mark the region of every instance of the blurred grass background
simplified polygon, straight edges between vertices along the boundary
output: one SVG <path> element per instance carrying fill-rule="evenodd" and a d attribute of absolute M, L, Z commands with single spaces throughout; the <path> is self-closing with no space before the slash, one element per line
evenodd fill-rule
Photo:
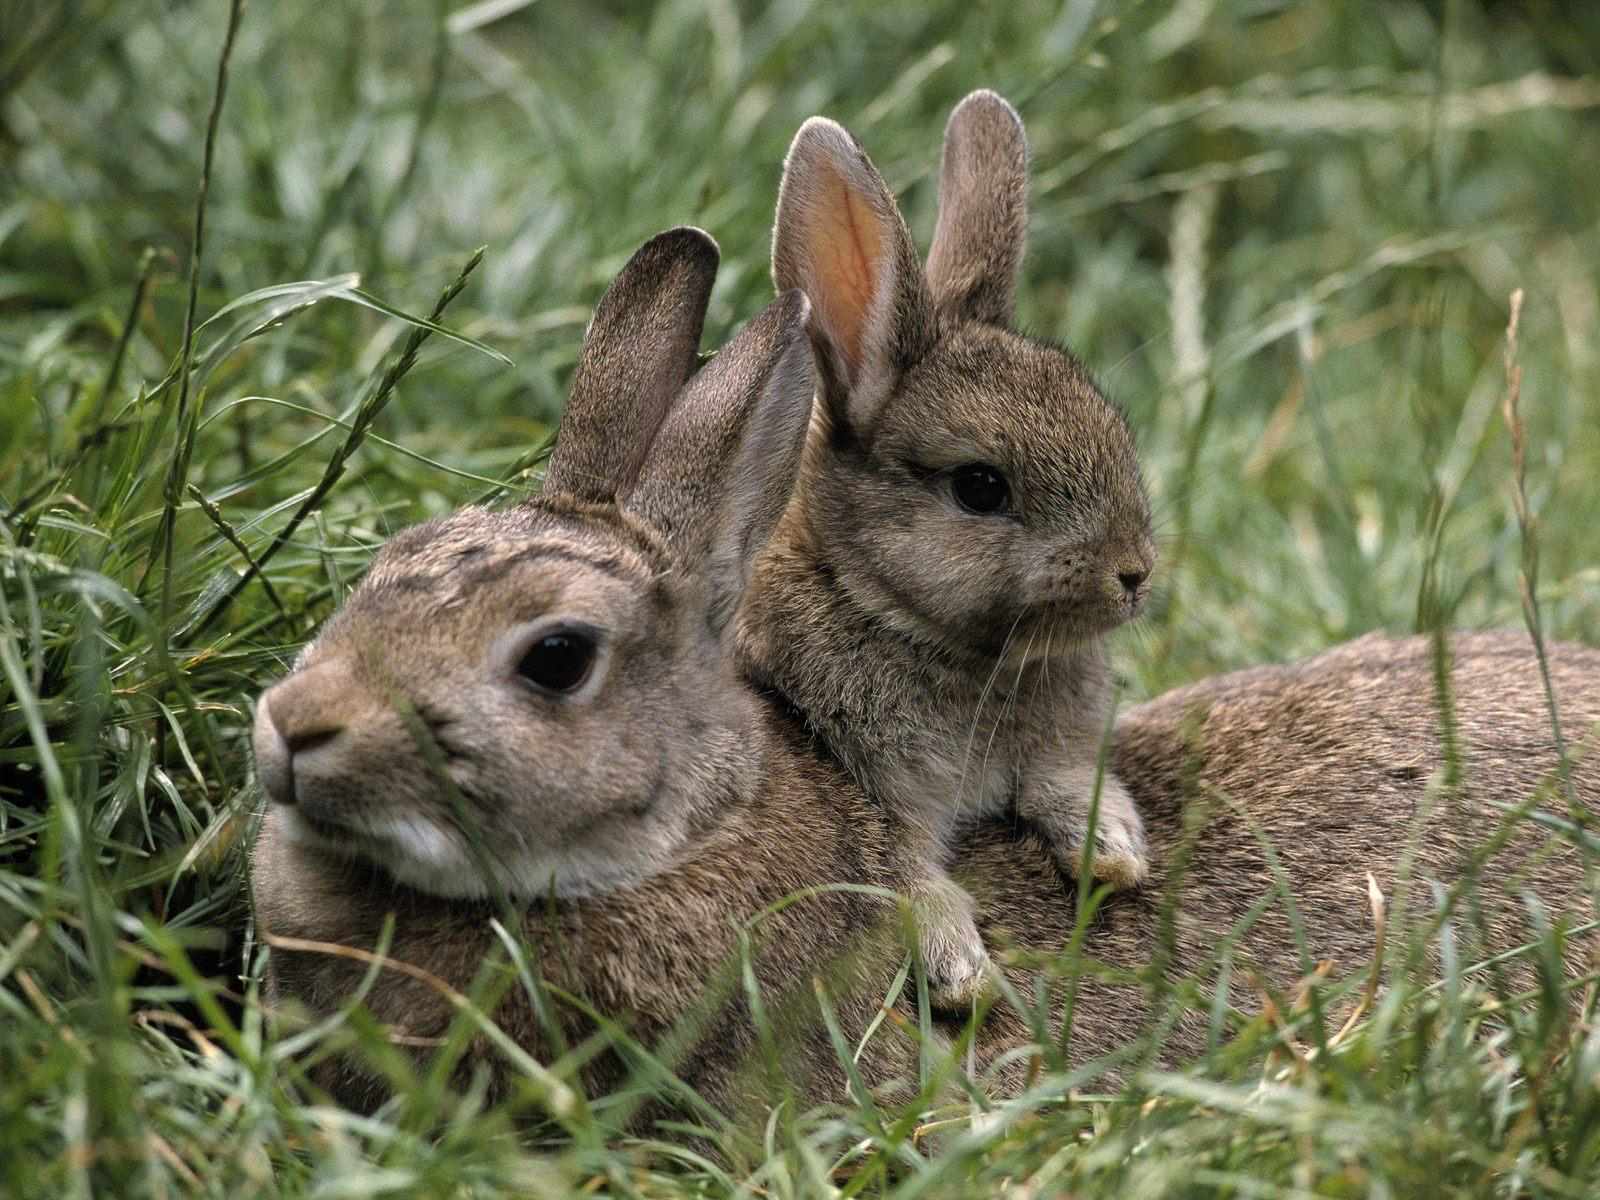
<path fill-rule="evenodd" d="M 1090 363 L 1138 431 L 1162 524 L 1159 603 L 1117 646 L 1133 699 L 1214 671 L 1304 655 L 1368 630 L 1521 624 L 1502 359 L 1510 292 L 1526 290 L 1520 337 L 1530 502 L 1539 522 L 1540 598 L 1549 635 L 1600 643 L 1600 6 L 1580 0 L 1209 0 L 745 4 L 732 0 L 251 3 L 238 26 L 209 183 L 196 319 L 189 393 L 180 385 L 195 206 L 228 4 L 9 0 L 0 9 L 0 989 L 0 1194 L 262 1190 L 337 1195 L 565 1186 L 580 1168 L 529 1158 L 493 1119 L 444 1135 L 316 1118 L 249 1005 L 216 1012 L 201 1003 L 239 980 L 239 845 L 252 805 L 246 752 L 250 702 L 349 588 L 387 532 L 470 499 L 531 487 L 591 303 L 640 240 L 676 222 L 705 226 L 724 251 L 705 342 L 712 347 L 770 296 L 766 251 L 782 155 L 800 120 L 822 111 L 855 131 L 896 191 L 921 246 L 932 232 L 939 139 L 950 107 L 973 86 L 993 86 L 1020 106 L 1033 146 L 1032 230 L 1019 315 Z M 1241 1162 L 1303 1189 L 1294 1123 L 1233 1119 L 1217 1092 L 1153 1116 L 1114 1107 L 1060 1126 L 1080 1187 L 1228 1189 Z M 1406 1194 L 1406 1178 L 1468 1194 L 1582 1195 L 1570 1172 L 1593 1160 L 1507 1147 L 1512 1124 L 1463 1103 L 1426 1152 L 1401 1136 L 1339 1194 Z M 1035 1131 L 959 1160 L 925 1189 L 987 1187 L 1056 1159 Z M 435 333 L 391 394 L 381 377 L 418 328 L 381 306 L 425 316 L 479 245 L 484 260 L 440 320 L 513 361 Z M 1354 1127 L 1394 1105 L 1421 1121 L 1425 1106 L 1402 1069 L 1347 1116 Z M 1488 1061 L 1464 1049 L 1441 1070 L 1465 1098 L 1488 1088 Z M 1130 1149 L 1154 1137 L 1184 1166 L 1126 1165 Z M 651 1177 L 638 1188 L 728 1187 L 709 1175 Z M 762 1177 L 770 1192 L 812 1192 L 799 1167 Z M 592 1177 L 626 1193 L 631 1175 L 606 1158 Z M 260 579 L 238 586 L 248 557 L 271 556 Z M 1585 1147 L 1587 1125 L 1554 1140 Z"/>

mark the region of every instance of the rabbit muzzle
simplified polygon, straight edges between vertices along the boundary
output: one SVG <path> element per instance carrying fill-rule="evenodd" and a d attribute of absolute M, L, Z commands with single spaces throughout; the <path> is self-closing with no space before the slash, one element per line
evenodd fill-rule
<path fill-rule="evenodd" d="M 427 777 L 427 765 L 418 755 L 414 733 L 390 705 L 384 705 L 359 682 L 347 662 L 335 656 L 301 668 L 263 694 L 257 705 L 253 734 L 257 776 L 267 797 L 276 807 L 289 840 L 340 857 L 367 861 L 409 886 L 440 895 L 480 894 L 466 851 L 437 812 L 419 794 L 414 780 Z"/>
<path fill-rule="evenodd" d="M 1148 598 L 1155 563 L 1153 551 L 1147 545 L 1125 549 L 1111 556 L 1106 574 L 1111 577 L 1105 581 L 1105 590 L 1116 614 L 1118 624 L 1138 616 Z"/>
<path fill-rule="evenodd" d="M 252 736 L 257 775 L 265 794 L 273 803 L 298 808 L 305 820 L 319 828 L 361 826 L 358 809 L 363 795 L 381 790 L 383 766 L 406 758 L 399 744 L 389 753 L 383 744 L 406 736 L 403 726 L 363 691 L 344 659 L 330 658 L 298 670 L 265 692 L 258 702 Z"/>
<path fill-rule="evenodd" d="M 1092 553 L 1069 552 L 1048 563 L 1032 582 L 1029 616 L 1021 625 L 1054 631 L 1054 636 L 1075 639 L 1098 637 L 1137 617 L 1148 599 L 1154 563 L 1154 553 L 1144 545 L 1134 544 L 1104 547 Z"/>

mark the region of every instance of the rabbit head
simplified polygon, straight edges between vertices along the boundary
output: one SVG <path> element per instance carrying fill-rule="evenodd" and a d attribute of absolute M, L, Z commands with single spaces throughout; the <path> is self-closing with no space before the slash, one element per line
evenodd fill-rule
<path fill-rule="evenodd" d="M 786 159 L 774 230 L 773 271 L 778 289 L 801 288 L 813 303 L 809 328 L 816 355 L 820 394 L 800 495 L 809 532 L 856 598 L 911 634 L 987 656 L 1027 644 L 1036 658 L 1096 636 L 1138 614 L 1147 596 L 1154 556 L 1149 505 L 1129 428 L 1080 363 L 1060 347 L 1010 330 L 1016 278 L 1026 232 L 1027 143 L 1015 109 L 993 92 L 977 91 L 955 108 L 945 134 L 937 227 L 925 271 L 888 187 L 854 138 L 836 122 L 814 117 L 799 129 Z"/>
<path fill-rule="evenodd" d="M 542 495 L 504 512 L 472 507 L 400 533 L 387 544 L 342 609 L 258 705 L 253 739 L 260 781 L 291 837 L 376 866 L 404 885 L 442 897 L 590 895 L 641 881 L 671 865 L 720 803 L 750 787 L 760 768 L 747 736 L 752 702 L 719 644 L 751 550 L 759 547 L 787 501 L 802 450 L 813 391 L 803 295 L 783 294 L 691 379 L 718 253 L 699 230 L 677 229 L 656 237 L 633 256 L 601 300 L 585 338 Z"/>

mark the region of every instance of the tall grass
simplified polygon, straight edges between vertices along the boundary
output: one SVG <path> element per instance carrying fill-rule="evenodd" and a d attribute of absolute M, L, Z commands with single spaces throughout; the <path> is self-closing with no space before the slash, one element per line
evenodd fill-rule
<path fill-rule="evenodd" d="M 1600 1043 L 1536 1005 L 1495 1033 L 1469 987 L 1391 993 L 1338 1054 L 1308 1055 L 1268 1020 L 1202 1074 L 1150 1075 L 1126 1095 L 1031 1097 L 991 1123 L 847 1105 L 788 1116 L 740 1173 L 684 1150 L 609 1144 L 581 1121 L 548 1146 L 501 1109 L 427 1079 L 409 1104 L 363 1119 L 321 1105 L 288 1041 L 266 1031 L 245 952 L 240 853 L 255 805 L 245 756 L 250 700 L 340 600 L 390 530 L 481 496 L 531 488 L 591 302 L 642 238 L 679 221 L 706 226 L 724 249 L 706 340 L 715 341 L 768 297 L 767 238 L 783 148 L 807 114 L 836 115 L 867 143 L 924 243 L 932 225 L 938 135 L 951 104 L 973 86 L 992 85 L 1020 103 L 1034 149 L 1033 220 L 1020 317 L 1091 362 L 1138 432 L 1163 521 L 1163 590 L 1152 615 L 1116 647 L 1134 698 L 1218 670 L 1301 655 L 1367 630 L 1532 623 L 1543 637 L 1600 641 L 1600 188 L 1600 7 L 1578 2 L 1224 0 L 900 5 L 715 0 L 339 5 L 296 0 L 231 4 L 20 0 L 0 8 L 0 1195 L 177 1194 L 896 1194 L 1591 1195 L 1600 1166 Z M 1521 289 L 1514 358 L 1505 358 L 1509 296 Z M 1281 1052 L 1266 1077 L 1248 1063 L 1269 1043 Z"/>

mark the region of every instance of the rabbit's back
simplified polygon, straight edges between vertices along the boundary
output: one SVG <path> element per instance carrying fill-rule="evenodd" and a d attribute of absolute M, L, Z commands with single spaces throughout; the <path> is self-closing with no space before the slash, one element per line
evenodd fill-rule
<path fill-rule="evenodd" d="M 1435 698 L 1433 650 L 1428 638 L 1364 637 L 1302 663 L 1245 670 L 1174 690 L 1127 712 L 1118 723 L 1112 764 L 1140 807 L 1152 840 L 1152 878 L 1143 891 L 1109 897 L 1084 943 L 1088 956 L 1118 968 L 1138 969 L 1170 952 L 1169 981 L 1196 974 L 1209 983 L 1222 945 L 1244 926 L 1233 952 L 1234 1005 L 1249 1012 L 1261 1007 L 1251 970 L 1286 995 L 1319 960 L 1331 960 L 1335 978 L 1369 970 L 1375 934 L 1366 876 L 1371 871 L 1392 907 L 1408 859 L 1412 919 L 1435 908 L 1433 882 L 1449 886 L 1475 868 L 1492 953 L 1512 949 L 1535 936 L 1522 893 L 1532 891 L 1552 918 L 1590 919 L 1583 856 L 1569 840 L 1534 821 L 1522 821 L 1497 845 L 1506 809 L 1543 792 L 1540 809 L 1564 819 L 1566 809 L 1537 660 L 1526 635 L 1488 632 L 1454 637 L 1451 681 L 1461 786 L 1453 795 L 1445 785 L 1446 741 Z M 979 895 L 989 930 L 1021 947 L 1054 953 L 1072 935 L 1074 911 L 1040 842 L 1015 830 L 992 825 L 972 835 L 964 880 Z M 1584 812 L 1600 812 L 1600 650 L 1561 642 L 1550 647 L 1549 664 L 1572 764 L 1571 791 Z M 1149 1028 L 1149 1003 L 1143 988 L 1085 981 L 1073 1025 L 1076 1062 L 1107 1053 Z M 1206 1023 L 1190 1012 L 1167 1044 L 1174 1057 L 1203 1049 Z M 1027 1037 L 1016 1016 L 998 1009 L 988 1028 L 991 1052 Z M 1470 912 L 1462 905 L 1453 922 L 1466 965 L 1476 961 Z M 1573 975 L 1596 955 L 1594 934 L 1574 939 L 1566 966 Z M 1163 933 L 1163 898 L 1173 877 L 1178 879 L 1169 937 Z M 1507 967 L 1514 986 L 1528 983 L 1527 965 Z M 1435 935 L 1424 970 L 1438 969 Z M 1295 934 L 1296 918 L 1305 934 L 1304 959 Z M 1294 901 L 1282 900 L 1279 871 Z"/>

